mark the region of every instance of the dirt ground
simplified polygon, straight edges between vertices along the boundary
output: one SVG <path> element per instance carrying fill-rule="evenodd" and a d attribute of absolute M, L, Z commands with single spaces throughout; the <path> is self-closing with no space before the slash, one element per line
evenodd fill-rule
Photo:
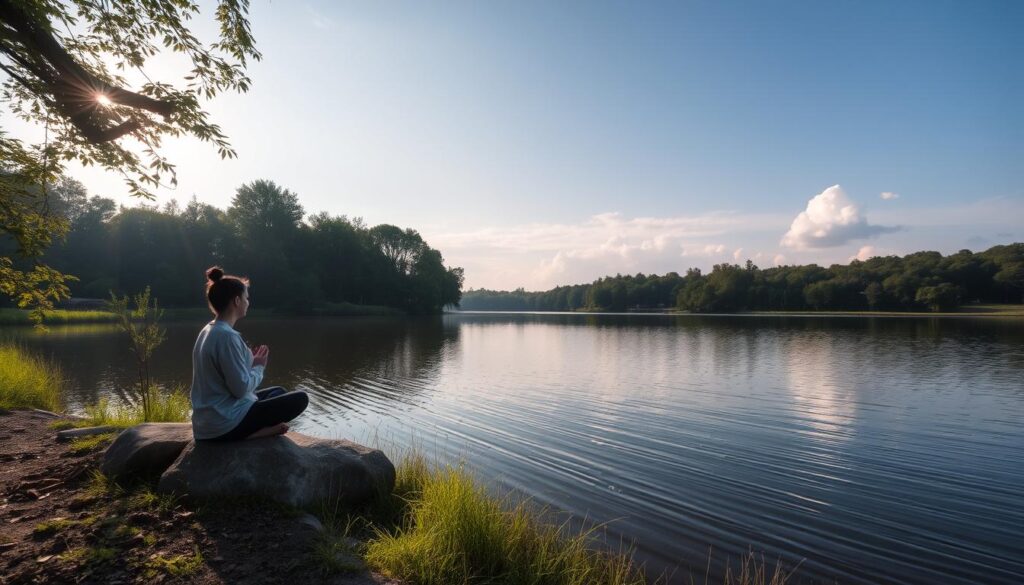
<path fill-rule="evenodd" d="M 90 451 L 77 451 L 68 443 L 59 443 L 51 426 L 58 418 L 33 410 L 0 411 L 0 584 L 71 583 L 122 585 L 133 583 L 261 584 L 284 583 L 356 585 L 399 585 L 362 567 L 351 541 L 327 538 L 293 511 L 256 503 L 188 506 L 167 497 L 159 497 L 142 485 L 122 491 L 98 479 L 95 474 L 102 456 L 103 444 Z"/>

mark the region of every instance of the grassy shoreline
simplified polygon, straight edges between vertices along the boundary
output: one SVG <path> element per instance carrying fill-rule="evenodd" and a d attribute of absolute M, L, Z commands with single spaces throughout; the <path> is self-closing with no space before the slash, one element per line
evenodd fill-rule
<path fill-rule="evenodd" d="M 360 305 L 348 303 L 329 303 L 321 306 L 314 307 L 307 311 L 290 311 L 263 309 L 254 309 L 247 315 L 247 319 L 262 319 L 316 317 L 404 316 L 402 311 L 391 307 L 372 305 Z M 56 309 L 45 313 L 43 320 L 44 325 L 116 323 L 117 319 L 116 314 L 102 310 L 78 310 Z M 204 307 L 194 308 L 164 308 L 161 321 L 204 321 L 212 318 L 209 309 Z M 23 326 L 36 324 L 29 318 L 29 311 L 15 308 L 0 308 L 0 326 Z"/>
<path fill-rule="evenodd" d="M 696 313 L 671 309 L 633 310 L 618 312 L 601 310 L 581 309 L 566 311 L 476 310 L 472 309 L 457 311 L 453 313 L 495 313 L 499 314 L 518 313 L 541 314 L 549 313 L 556 314 L 572 314 L 658 315 L 695 316 L 783 316 L 812 317 L 968 317 L 1024 317 L 1024 304 L 1007 304 L 1005 305 L 976 305 L 962 307 L 956 311 L 933 312 L 927 311 L 884 311 L 854 310 L 788 311 L 784 310 L 772 311 L 749 311 Z"/>

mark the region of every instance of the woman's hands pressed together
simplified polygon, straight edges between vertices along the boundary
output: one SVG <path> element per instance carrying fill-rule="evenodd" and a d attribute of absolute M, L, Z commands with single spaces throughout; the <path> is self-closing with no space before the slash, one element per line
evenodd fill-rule
<path fill-rule="evenodd" d="M 269 359 L 269 347 L 266 345 L 261 345 L 253 349 L 253 366 L 262 366 L 266 367 Z"/>

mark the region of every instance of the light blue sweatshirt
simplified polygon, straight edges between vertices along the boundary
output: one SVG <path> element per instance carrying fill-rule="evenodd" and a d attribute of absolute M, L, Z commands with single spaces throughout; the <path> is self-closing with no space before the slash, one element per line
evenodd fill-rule
<path fill-rule="evenodd" d="M 199 334 L 193 349 L 193 378 L 191 391 L 193 435 L 197 439 L 210 439 L 218 437 L 234 429 L 242 420 L 256 399 L 255 390 L 263 379 L 264 365 L 252 366 L 253 355 L 237 331 L 226 323 L 214 320 L 205 326 Z"/>

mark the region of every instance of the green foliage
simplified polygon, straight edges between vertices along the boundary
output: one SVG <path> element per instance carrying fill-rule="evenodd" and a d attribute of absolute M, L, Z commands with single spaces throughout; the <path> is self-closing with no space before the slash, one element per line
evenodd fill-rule
<path fill-rule="evenodd" d="M 116 433 L 112 432 L 76 438 L 71 441 L 70 452 L 77 455 L 93 452 L 106 447 L 116 437 Z"/>
<path fill-rule="evenodd" d="M 0 256 L 0 293 L 15 299 L 19 306 L 31 308 L 34 319 L 71 293 L 66 285 L 73 279 L 37 260 L 44 250 L 67 234 L 68 219 L 51 213 L 48 193 L 57 183 L 66 161 L 74 160 L 85 166 L 99 166 L 122 175 L 133 195 L 152 199 L 149 189 L 165 183 L 176 184 L 174 165 L 159 153 L 162 137 L 188 135 L 214 145 L 222 159 L 236 156 L 219 126 L 210 122 L 200 102 L 224 91 L 247 91 L 251 82 L 244 72 L 249 59 L 259 59 L 247 20 L 247 0 L 220 0 L 214 15 L 219 25 L 219 40 L 206 46 L 189 29 L 190 20 L 201 12 L 198 3 L 151 0 L 116 2 L 26 0 L 0 4 L 0 67 L 7 75 L 0 95 L 15 116 L 46 129 L 46 143 L 29 145 L 0 133 L 0 232 L 10 236 L 17 248 Z M 149 59 L 161 53 L 178 53 L 192 67 L 180 86 L 147 77 L 144 69 Z M 124 72 L 137 70 L 144 81 L 132 92 Z M 139 146 L 136 152 L 116 139 L 129 134 Z"/>
<path fill-rule="evenodd" d="M 149 368 L 149 361 L 154 350 L 164 341 L 166 331 L 158 324 L 162 313 L 155 298 L 150 307 L 151 293 L 148 285 L 143 292 L 134 296 L 134 309 L 130 308 L 129 296 L 119 297 L 111 291 L 111 300 L 108 305 L 111 312 L 117 316 L 117 323 L 127 335 L 131 344 L 131 349 L 135 356 L 138 370 L 139 385 L 137 395 L 138 400 L 142 408 L 143 422 L 153 422 L 152 415 L 153 406 L 150 401 L 154 396 Z"/>
<path fill-rule="evenodd" d="M 38 408 L 57 412 L 61 406 L 64 381 L 63 373 L 58 366 L 15 345 L 5 344 L 0 346 L 0 408 Z"/>
<path fill-rule="evenodd" d="M 53 195 L 55 212 L 65 215 L 71 225 L 65 242 L 56 242 L 45 255 L 45 261 L 60 270 L 75 272 L 81 280 L 69 286 L 75 297 L 95 298 L 108 295 L 111 289 L 121 294 L 142 291 L 148 286 L 159 293 L 162 306 L 189 307 L 203 306 L 202 275 L 210 265 L 221 264 L 231 273 L 248 276 L 252 282 L 250 294 L 255 312 L 276 309 L 295 314 L 312 315 L 332 314 L 435 313 L 459 302 L 463 280 L 462 269 L 446 267 L 441 252 L 431 248 L 416 231 L 388 225 L 368 227 L 360 220 L 318 212 L 303 222 L 303 211 L 296 194 L 272 182 L 259 180 L 240 187 L 227 211 L 193 200 L 180 209 L 175 202 L 162 209 L 143 207 L 117 210 L 112 201 L 88 196 L 80 185 Z"/>
<path fill-rule="evenodd" d="M 961 289 L 945 281 L 934 286 L 922 286 L 916 291 L 915 301 L 925 305 L 932 311 L 937 312 L 950 309 L 959 305 L 962 296 Z"/>
<path fill-rule="evenodd" d="M 510 506 L 493 498 L 465 472 L 455 469 L 429 470 L 421 458 L 412 458 L 410 470 L 401 465 L 396 493 L 404 495 L 407 509 L 399 526 L 392 531 L 382 530 L 367 544 L 366 559 L 375 568 L 390 575 L 425 585 L 486 582 L 546 584 L 646 584 L 643 573 L 635 567 L 630 556 L 609 554 L 595 549 L 591 532 L 566 537 L 565 528 L 540 523 L 524 503 Z"/>
<path fill-rule="evenodd" d="M 836 310 L 952 310 L 964 303 L 1001 303 L 1024 302 L 1024 242 L 992 248 L 976 254 L 966 249 L 946 257 L 936 252 L 920 252 L 901 257 L 880 257 L 822 268 L 816 265 L 788 266 L 760 269 L 748 260 L 745 266 L 717 264 L 709 274 L 690 268 L 683 277 L 673 272 L 663 276 L 639 274 L 601 278 L 590 284 L 560 287 L 544 292 L 471 290 L 464 295 L 460 306 L 468 310 L 588 310 L 665 309 L 674 307 L 693 312 Z"/>

